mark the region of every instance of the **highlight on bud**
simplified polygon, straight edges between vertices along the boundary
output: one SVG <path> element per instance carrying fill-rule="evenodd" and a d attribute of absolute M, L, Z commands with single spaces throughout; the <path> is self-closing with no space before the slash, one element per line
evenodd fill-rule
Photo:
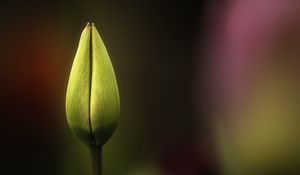
<path fill-rule="evenodd" d="M 104 44 L 96 28 L 93 23 L 91 24 L 88 23 L 82 33 L 71 71 L 68 84 L 66 98 L 66 112 L 68 123 L 73 132 L 86 144 L 89 146 L 102 146 L 110 137 L 115 130 L 120 111 L 120 104 L 117 83 L 112 64 Z"/>

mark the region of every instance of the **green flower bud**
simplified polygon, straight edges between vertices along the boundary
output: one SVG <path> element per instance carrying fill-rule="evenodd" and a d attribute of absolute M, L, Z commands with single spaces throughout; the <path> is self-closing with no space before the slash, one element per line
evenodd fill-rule
<path fill-rule="evenodd" d="M 115 130 L 120 111 L 120 104 L 117 84 L 113 67 L 106 49 L 102 40 L 94 25 L 95 24 L 87 24 L 81 35 L 78 48 L 72 67 L 67 88 L 66 101 L 66 112 L 69 125 L 72 130 L 83 142 L 89 146 L 102 146 L 110 137 Z"/>

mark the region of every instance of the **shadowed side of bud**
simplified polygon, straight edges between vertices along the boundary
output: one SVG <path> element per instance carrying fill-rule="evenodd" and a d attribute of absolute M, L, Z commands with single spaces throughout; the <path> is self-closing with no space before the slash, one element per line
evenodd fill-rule
<path fill-rule="evenodd" d="M 104 44 L 97 30 L 93 24 L 92 27 L 92 52 L 93 62 L 91 94 L 91 101 L 90 112 L 91 116 L 92 132 L 94 136 L 97 145 L 101 145 L 105 143 L 109 138 L 112 134 L 116 127 L 117 121 L 119 116 L 120 108 L 119 95 L 118 88 L 115 75 L 112 64 Z"/>

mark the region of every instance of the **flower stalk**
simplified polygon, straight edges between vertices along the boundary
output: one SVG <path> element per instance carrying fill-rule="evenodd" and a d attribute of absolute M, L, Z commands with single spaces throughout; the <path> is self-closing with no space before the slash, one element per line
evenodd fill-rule
<path fill-rule="evenodd" d="M 102 147 L 90 147 L 90 157 L 91 175 L 102 175 L 103 171 L 102 173 Z"/>

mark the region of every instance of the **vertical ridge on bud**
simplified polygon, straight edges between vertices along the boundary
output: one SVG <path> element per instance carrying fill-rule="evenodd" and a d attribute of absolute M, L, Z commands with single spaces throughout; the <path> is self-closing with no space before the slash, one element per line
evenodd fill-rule
<path fill-rule="evenodd" d="M 89 51 L 90 68 L 89 83 L 89 114 L 88 119 L 89 123 L 89 127 L 91 139 L 91 145 L 96 145 L 95 137 L 94 136 L 92 127 L 91 114 L 91 107 L 92 85 L 93 69 L 93 49 L 92 44 L 93 46 L 92 37 L 92 29 L 93 23 L 88 23 L 87 26 L 89 29 L 90 34 L 89 39 L 90 40 Z"/>

